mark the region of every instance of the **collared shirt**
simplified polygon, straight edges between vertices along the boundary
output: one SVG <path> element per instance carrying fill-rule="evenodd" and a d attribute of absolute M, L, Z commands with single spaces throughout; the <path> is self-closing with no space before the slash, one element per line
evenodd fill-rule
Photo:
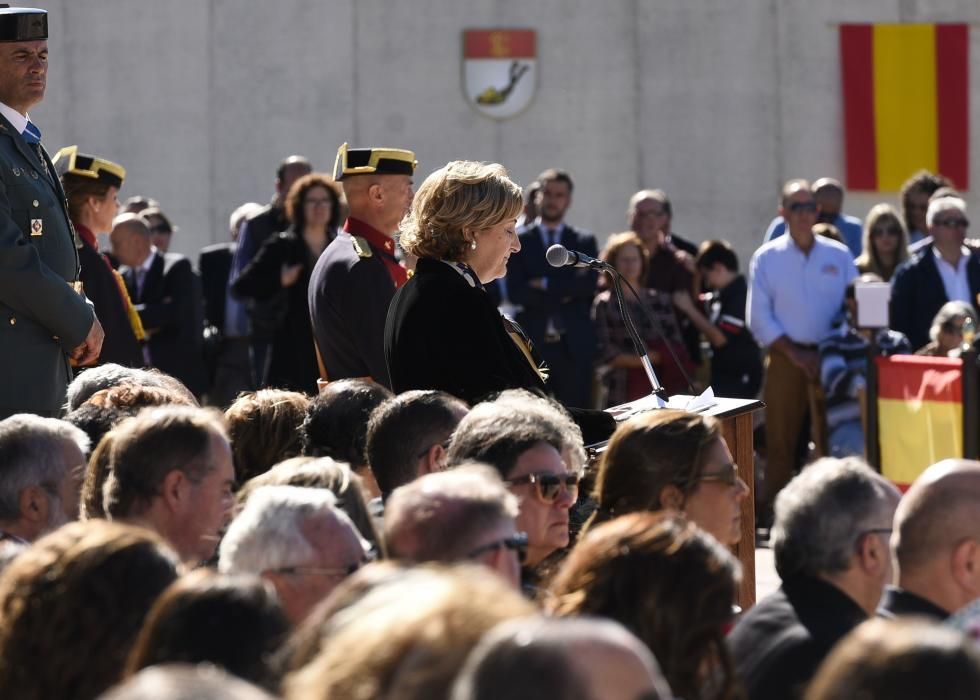
<path fill-rule="evenodd" d="M 760 344 L 767 346 L 784 334 L 796 343 L 817 344 L 829 334 L 842 307 L 846 286 L 858 274 L 850 252 L 844 245 L 816 235 L 808 256 L 799 248 L 791 236 L 786 235 L 762 246 L 753 256 L 750 266 L 751 281 L 747 306 L 747 318 L 751 331 Z"/>
<path fill-rule="evenodd" d="M 0 102 L 0 112 L 21 135 L 29 122 L 29 116 L 22 114 L 4 103 Z"/>
<path fill-rule="evenodd" d="M 937 248 L 933 247 L 933 253 L 935 257 L 936 266 L 941 278 L 948 301 L 957 300 L 972 304 L 969 281 L 967 275 L 967 263 L 971 253 L 964 245 L 960 251 L 960 257 L 955 267 L 945 259 Z"/>
<path fill-rule="evenodd" d="M 152 245 L 150 253 L 140 266 L 134 269 L 136 281 L 137 298 L 142 300 L 143 288 L 146 276 L 151 268 L 155 259 L 158 254 L 158 249 Z"/>
<path fill-rule="evenodd" d="M 860 219 L 846 214 L 839 214 L 832 223 L 840 232 L 845 244 L 851 252 L 853 257 L 861 255 L 863 248 L 863 225 Z M 771 222 L 764 238 L 765 244 L 785 234 L 785 221 L 782 216 L 777 216 Z"/>

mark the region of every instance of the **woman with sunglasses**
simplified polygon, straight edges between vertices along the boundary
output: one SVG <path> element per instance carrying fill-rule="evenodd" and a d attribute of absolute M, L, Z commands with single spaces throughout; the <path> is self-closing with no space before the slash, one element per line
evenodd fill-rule
<path fill-rule="evenodd" d="M 720 432 L 719 424 L 714 418 L 677 410 L 661 409 L 635 417 L 620 425 L 612 437 L 600 464 L 594 496 L 599 507 L 586 529 L 628 513 L 669 509 L 680 511 L 724 545 L 736 544 L 741 537 L 741 507 L 749 492 L 747 485 L 739 476 L 728 447 Z"/>
<path fill-rule="evenodd" d="M 593 528 L 570 553 L 551 584 L 548 607 L 559 617 L 594 616 L 618 621 L 644 642 L 655 656 L 675 696 L 689 700 L 729 700 L 740 697 L 731 654 L 724 640 L 734 621 L 739 568 L 733 556 L 714 539 L 677 513 L 632 513 Z"/>
<path fill-rule="evenodd" d="M 889 204 L 881 203 L 874 206 L 867 215 L 862 238 L 862 253 L 854 260 L 858 270 L 863 274 L 870 273 L 878 275 L 885 281 L 889 281 L 899 265 L 908 259 L 908 234 L 897 211 Z"/>

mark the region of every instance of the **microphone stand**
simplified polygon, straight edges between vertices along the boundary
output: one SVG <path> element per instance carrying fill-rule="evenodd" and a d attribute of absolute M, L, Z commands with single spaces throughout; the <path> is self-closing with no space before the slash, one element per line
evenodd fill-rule
<path fill-rule="evenodd" d="M 653 367 L 646 344 L 641 338 L 634 324 L 624 297 L 621 284 L 621 276 L 615 268 L 608 264 L 604 264 L 602 270 L 608 273 L 612 279 L 620 312 L 637 354 L 640 358 L 642 366 L 651 385 L 651 394 L 666 402 L 670 396 L 660 382 Z"/>

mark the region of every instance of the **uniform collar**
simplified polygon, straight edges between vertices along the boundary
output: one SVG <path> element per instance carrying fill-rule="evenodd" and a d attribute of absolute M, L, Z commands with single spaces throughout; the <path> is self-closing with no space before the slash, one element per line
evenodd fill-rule
<path fill-rule="evenodd" d="M 29 116 L 21 114 L 21 113 L 9 106 L 1 102 L 0 103 L 0 112 L 21 135 L 23 133 L 29 122 Z"/>
<path fill-rule="evenodd" d="M 352 235 L 365 238 L 372 247 L 375 247 L 393 256 L 395 253 L 395 243 L 391 236 L 386 235 L 368 224 L 360 220 L 349 216 L 344 225 L 344 231 Z"/>
<path fill-rule="evenodd" d="M 97 238 L 93 231 L 92 231 L 85 226 L 77 223 L 73 223 L 75 229 L 81 239 L 90 247 L 98 250 Z"/>

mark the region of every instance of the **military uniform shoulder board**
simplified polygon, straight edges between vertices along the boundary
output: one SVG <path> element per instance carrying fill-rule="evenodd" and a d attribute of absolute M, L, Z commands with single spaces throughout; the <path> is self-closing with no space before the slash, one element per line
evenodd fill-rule
<path fill-rule="evenodd" d="M 367 240 L 360 236 L 352 236 L 353 249 L 360 258 L 372 258 L 373 252 Z"/>

